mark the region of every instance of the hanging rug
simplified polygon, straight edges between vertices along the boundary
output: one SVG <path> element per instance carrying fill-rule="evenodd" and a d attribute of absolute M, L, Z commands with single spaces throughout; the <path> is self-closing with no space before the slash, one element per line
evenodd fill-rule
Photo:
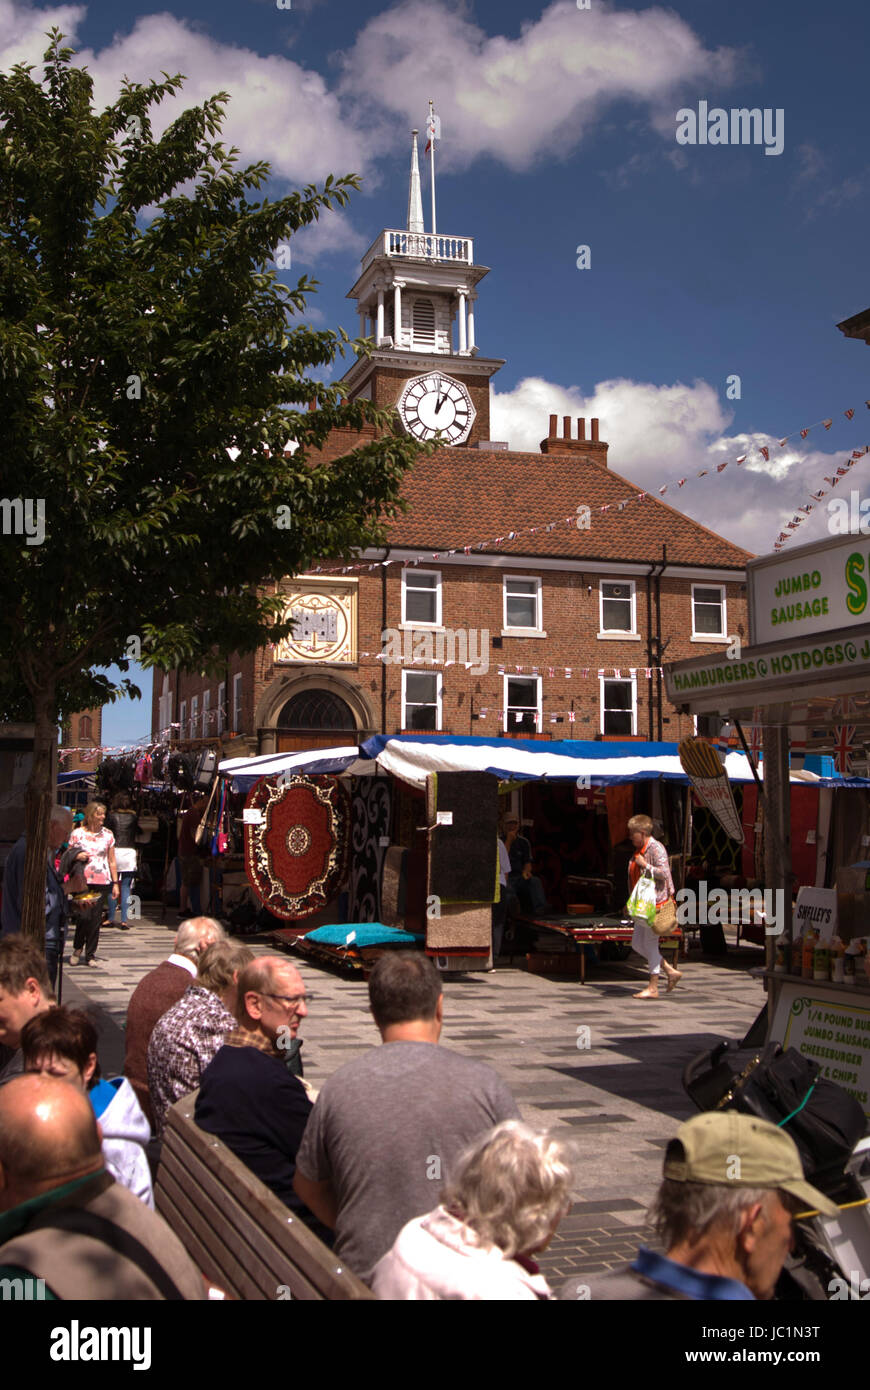
<path fill-rule="evenodd" d="M 350 817 L 348 797 L 336 778 L 295 775 L 279 787 L 273 777 L 259 780 L 247 796 L 245 811 L 260 811 L 260 821 L 244 823 L 245 865 L 248 879 L 264 906 L 275 915 L 291 921 L 318 911 L 334 898 L 346 879 L 348 866 Z"/>

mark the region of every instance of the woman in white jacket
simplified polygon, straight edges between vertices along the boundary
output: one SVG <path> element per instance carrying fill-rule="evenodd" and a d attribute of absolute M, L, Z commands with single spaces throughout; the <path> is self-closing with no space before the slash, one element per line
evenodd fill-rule
<path fill-rule="evenodd" d="M 106 1081 L 100 1078 L 96 1051 L 97 1039 L 96 1029 L 85 1012 L 73 1008 L 56 1007 L 34 1017 L 21 1031 L 21 1043 L 24 1071 L 41 1073 L 68 1081 L 88 1096 L 101 1129 L 103 1154 L 108 1172 L 148 1206 L 154 1208 L 153 1188 L 145 1147 L 152 1136 L 149 1123 L 129 1082 L 123 1076 Z"/>
<path fill-rule="evenodd" d="M 572 1171 L 564 1143 L 514 1120 L 501 1123 L 463 1155 L 443 1193 L 440 1207 L 404 1225 L 392 1247 L 374 1268 L 371 1284 L 377 1297 L 386 1300 L 486 1300 L 531 1301 L 553 1297 L 532 1256 L 546 1248 L 571 1204 Z"/>

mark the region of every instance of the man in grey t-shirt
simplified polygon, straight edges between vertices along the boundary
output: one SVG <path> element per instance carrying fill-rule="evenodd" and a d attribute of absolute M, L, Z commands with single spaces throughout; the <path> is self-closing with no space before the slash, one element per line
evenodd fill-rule
<path fill-rule="evenodd" d="M 406 1223 L 436 1207 L 443 1182 L 460 1152 L 503 1120 L 519 1118 L 518 1109 L 505 1083 L 494 1070 L 438 1045 L 443 1020 L 443 999 L 440 975 L 424 953 L 404 951 L 387 953 L 376 962 L 369 983 L 371 1009 L 383 1044 L 341 1067 L 324 1085 L 309 1119 L 297 1156 L 294 1187 L 301 1200 L 336 1234 L 335 1253 L 359 1276 L 366 1279 Z"/>

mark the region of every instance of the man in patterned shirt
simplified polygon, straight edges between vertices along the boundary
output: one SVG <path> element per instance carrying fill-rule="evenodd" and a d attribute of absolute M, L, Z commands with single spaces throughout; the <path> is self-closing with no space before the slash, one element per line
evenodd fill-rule
<path fill-rule="evenodd" d="M 238 975 L 255 957 L 250 948 L 232 941 L 222 941 L 209 946 L 199 959 L 197 976 L 179 1000 L 156 1023 L 148 1045 L 147 1064 L 149 1089 L 153 1112 L 156 1138 L 162 1138 L 168 1107 L 199 1087 L 202 1074 L 223 1044 L 227 1033 L 236 1026 L 235 1014 Z"/>

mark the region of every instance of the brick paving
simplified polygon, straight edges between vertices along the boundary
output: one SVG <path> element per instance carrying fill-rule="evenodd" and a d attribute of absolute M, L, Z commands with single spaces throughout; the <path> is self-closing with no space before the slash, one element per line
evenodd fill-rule
<path fill-rule="evenodd" d="M 645 978 L 641 958 L 590 965 L 585 986 L 570 978 L 533 976 L 517 965 L 446 980 L 443 1044 L 493 1065 L 509 1084 L 525 1120 L 561 1131 L 575 1154 L 578 1176 L 575 1203 L 540 1262 L 551 1284 L 620 1265 L 644 1242 L 653 1240 L 644 1215 L 658 1183 L 663 1149 L 679 1122 L 695 1112 L 680 1085 L 684 1062 L 722 1037 L 743 1037 L 765 1000 L 761 985 L 748 969 L 763 962 L 759 948 L 731 944 L 727 958 L 705 959 L 694 949 L 681 965 L 685 976 L 676 991 L 652 1001 L 630 998 Z M 165 921 L 146 903 L 146 916 L 128 932 L 104 928 L 100 942 L 99 969 L 64 966 L 64 1001 L 90 1004 L 101 1017 L 101 1064 L 112 1075 L 123 1067 L 123 1027 L 129 995 L 142 975 L 170 953 L 177 915 L 170 911 Z M 306 1077 L 319 1086 L 339 1066 L 379 1040 L 367 1008 L 367 988 L 361 977 L 343 975 L 292 955 L 314 998 L 303 1028 Z M 262 938 L 248 939 L 268 954 L 275 949 Z"/>

